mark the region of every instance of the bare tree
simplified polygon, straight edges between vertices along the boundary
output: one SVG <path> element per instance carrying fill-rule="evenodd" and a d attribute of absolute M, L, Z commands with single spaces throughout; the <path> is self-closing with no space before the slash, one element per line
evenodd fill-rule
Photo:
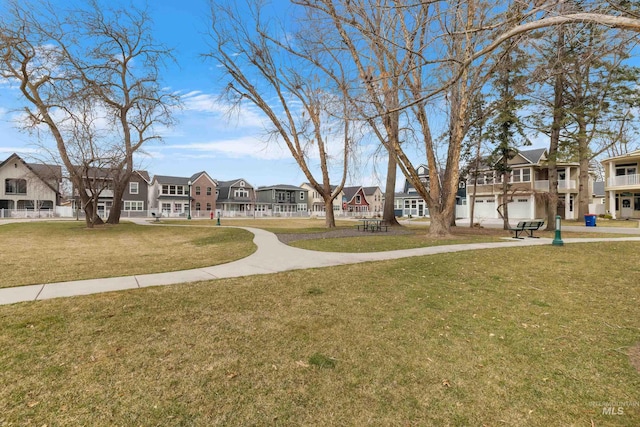
<path fill-rule="evenodd" d="M 150 39 L 149 18 L 145 12 L 133 8 L 109 10 L 96 1 L 91 1 L 86 7 L 62 12 L 47 2 L 21 2 L 10 0 L 0 26 L 1 72 L 2 76 L 18 84 L 25 101 L 24 109 L 28 117 L 25 126 L 32 129 L 46 129 L 56 143 L 56 155 L 67 170 L 75 188 L 81 189 L 85 182 L 79 166 L 101 167 L 106 165 L 111 172 L 114 184 L 114 204 L 108 221 L 116 224 L 119 220 L 122 194 L 134 168 L 134 154 L 146 141 L 160 137 L 155 125 L 170 125 L 172 108 L 177 104 L 177 97 L 162 88 L 159 81 L 159 69 L 170 52 Z M 101 222 L 93 210 L 94 202 L 86 191 L 78 191 L 89 227 Z M 96 120 L 87 128 L 87 116 L 100 119 L 100 126 L 96 127 Z M 84 126 L 82 140 L 76 131 Z M 96 151 L 108 152 L 108 160 Z M 107 128 L 110 132 L 98 132 L 100 127 Z"/>
<path fill-rule="evenodd" d="M 346 96 L 346 82 L 334 81 L 318 73 L 313 64 L 319 62 L 314 51 L 304 48 L 304 42 L 280 28 L 264 19 L 262 5 L 247 0 L 246 10 L 242 12 L 233 5 L 229 6 L 214 3 L 212 7 L 211 52 L 206 55 L 216 61 L 230 80 L 225 92 L 234 107 L 240 108 L 245 100 L 262 110 L 271 126 L 271 136 L 284 142 L 312 187 L 323 198 L 326 214 L 326 227 L 335 227 L 333 201 L 342 190 L 345 182 L 352 135 L 351 115 Z M 335 141 L 339 141 L 341 179 L 337 186 L 331 186 L 331 163 L 336 150 L 331 151 Z M 321 176 L 319 180 L 315 178 L 312 169 L 314 160 L 318 163 Z M 332 71 L 336 76 L 344 75 L 337 62 Z"/>

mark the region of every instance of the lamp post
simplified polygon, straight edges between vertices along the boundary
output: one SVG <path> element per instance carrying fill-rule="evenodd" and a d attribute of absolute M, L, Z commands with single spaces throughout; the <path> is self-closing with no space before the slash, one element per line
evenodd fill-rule
<path fill-rule="evenodd" d="M 190 179 L 188 182 L 188 214 L 187 219 L 190 220 L 191 220 L 191 189 L 192 183 Z"/>
<path fill-rule="evenodd" d="M 555 222 L 555 237 L 553 241 L 552 240 L 552 245 L 559 246 L 563 246 L 563 242 L 561 236 L 561 217 L 560 215 L 556 215 Z"/>

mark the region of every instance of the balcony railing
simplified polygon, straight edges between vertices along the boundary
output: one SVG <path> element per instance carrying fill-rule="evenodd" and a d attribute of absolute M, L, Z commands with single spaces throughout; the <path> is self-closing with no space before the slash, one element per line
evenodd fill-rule
<path fill-rule="evenodd" d="M 558 190 L 568 190 L 577 189 L 577 184 L 576 180 L 558 180 Z M 549 191 L 549 180 L 536 180 L 534 183 L 535 190 L 545 191 Z"/>
<path fill-rule="evenodd" d="M 634 174 L 630 175 L 624 175 L 620 176 L 610 177 L 607 182 L 607 186 L 609 187 L 636 186 L 640 186 L 640 174 Z"/>

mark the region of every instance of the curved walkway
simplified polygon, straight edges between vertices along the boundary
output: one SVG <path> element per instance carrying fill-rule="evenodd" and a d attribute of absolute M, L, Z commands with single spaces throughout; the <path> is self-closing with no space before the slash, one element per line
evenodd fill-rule
<path fill-rule="evenodd" d="M 324 267 L 367 262 L 472 250 L 512 247 L 550 245 L 553 240 L 546 238 L 518 240 L 507 240 L 503 242 L 448 245 L 381 252 L 361 253 L 341 253 L 321 252 L 295 248 L 280 242 L 275 234 L 259 229 L 247 227 L 238 227 L 252 232 L 257 249 L 252 255 L 236 261 L 216 266 L 171 272 L 120 277 L 42 284 L 0 289 L 0 305 L 31 301 L 148 287 L 253 275 L 274 273 L 293 270 Z M 564 243 L 619 241 L 640 241 L 640 237 L 627 237 L 625 238 L 575 238 L 563 239 Z"/>

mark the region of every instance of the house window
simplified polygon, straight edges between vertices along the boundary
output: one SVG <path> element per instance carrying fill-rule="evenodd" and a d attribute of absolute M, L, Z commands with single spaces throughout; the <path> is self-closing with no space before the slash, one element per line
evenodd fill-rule
<path fill-rule="evenodd" d="M 207 191 L 206 194 L 207 196 L 211 196 L 212 194 L 212 187 L 207 187 Z"/>
<path fill-rule="evenodd" d="M 182 203 L 175 203 L 174 206 L 174 212 L 179 213 L 183 212 L 183 207 Z"/>
<path fill-rule="evenodd" d="M 512 174 L 512 182 L 516 183 L 521 182 L 521 170 L 514 170 Z"/>
<path fill-rule="evenodd" d="M 171 204 L 169 203 L 162 203 L 162 211 L 169 212 L 171 211 Z"/>
<path fill-rule="evenodd" d="M 283 202 L 285 199 L 285 194 L 282 192 L 278 192 L 277 195 L 277 199 L 279 202 Z"/>
<path fill-rule="evenodd" d="M 5 194 L 27 194 L 27 184 L 25 179 L 5 179 Z"/>
<path fill-rule="evenodd" d="M 175 195 L 176 193 L 176 186 L 174 185 L 170 185 L 169 188 L 169 194 L 171 195 Z"/>
<path fill-rule="evenodd" d="M 297 207 L 298 212 L 306 211 L 307 209 L 307 205 L 305 204 L 298 204 Z"/>
<path fill-rule="evenodd" d="M 196 202 L 195 205 L 195 210 L 197 211 L 201 210 L 201 206 L 200 202 Z"/>
<path fill-rule="evenodd" d="M 144 209 L 144 202 L 142 201 L 124 201 L 123 211 L 143 211 Z"/>
<path fill-rule="evenodd" d="M 361 196 L 359 195 L 357 195 L 355 200 L 356 204 L 360 204 L 361 202 Z"/>
<path fill-rule="evenodd" d="M 168 195 L 169 193 L 169 186 L 167 185 L 162 185 L 162 189 L 161 193 L 164 195 Z"/>
<path fill-rule="evenodd" d="M 634 193 L 634 210 L 636 211 L 640 211 L 640 194 L 636 193 L 635 195 Z"/>
<path fill-rule="evenodd" d="M 531 170 L 528 168 L 522 170 L 522 182 L 530 182 L 531 180 Z"/>
<path fill-rule="evenodd" d="M 633 175 L 637 174 L 636 173 L 637 169 L 636 165 L 622 165 L 616 167 L 616 176 Z"/>
<path fill-rule="evenodd" d="M 247 190 L 243 189 L 236 189 L 234 192 L 234 196 L 238 198 L 247 198 L 249 197 L 249 193 Z"/>
<path fill-rule="evenodd" d="M 184 186 L 176 186 L 176 190 L 178 195 L 182 195 L 187 193 L 186 192 L 184 188 Z"/>
<path fill-rule="evenodd" d="M 195 189 L 195 195 L 200 195 L 201 193 L 201 188 L 200 186 L 196 186 Z"/>
<path fill-rule="evenodd" d="M 245 187 L 245 183 L 244 181 L 240 181 L 239 186 L 241 187 Z"/>
<path fill-rule="evenodd" d="M 211 203 L 207 203 L 207 206 L 206 204 L 207 211 L 211 211 L 212 210 L 212 206 Z"/>
<path fill-rule="evenodd" d="M 137 182 L 130 182 L 129 185 L 129 193 L 132 194 L 139 194 L 139 183 Z"/>
<path fill-rule="evenodd" d="M 304 200 L 305 198 L 305 194 L 302 190 L 300 193 L 300 200 Z"/>

